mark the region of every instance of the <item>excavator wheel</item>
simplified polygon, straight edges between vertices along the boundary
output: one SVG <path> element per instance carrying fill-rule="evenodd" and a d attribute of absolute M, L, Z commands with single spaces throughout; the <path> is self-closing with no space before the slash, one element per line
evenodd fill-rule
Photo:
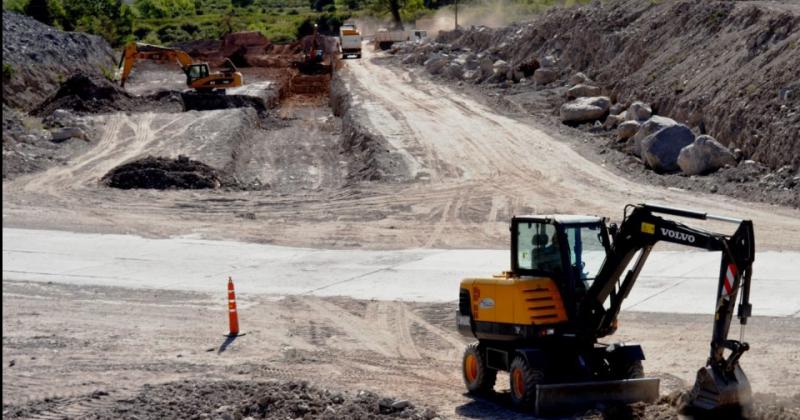
<path fill-rule="evenodd" d="M 543 382 L 544 378 L 543 371 L 532 366 L 528 363 L 526 359 L 520 356 L 516 356 L 512 361 L 509 372 L 510 382 L 510 386 L 512 402 L 516 408 L 527 411 L 535 408 L 536 390 L 537 385 Z"/>
<path fill-rule="evenodd" d="M 641 360 L 633 360 L 622 363 L 615 367 L 615 375 L 614 375 L 616 379 L 639 379 L 645 377 L 643 368 Z"/>
<path fill-rule="evenodd" d="M 492 392 L 496 380 L 497 370 L 488 367 L 482 353 L 479 343 L 474 343 L 467 346 L 464 353 L 462 364 L 462 371 L 465 384 L 469 393 L 474 394 L 486 394 Z"/>

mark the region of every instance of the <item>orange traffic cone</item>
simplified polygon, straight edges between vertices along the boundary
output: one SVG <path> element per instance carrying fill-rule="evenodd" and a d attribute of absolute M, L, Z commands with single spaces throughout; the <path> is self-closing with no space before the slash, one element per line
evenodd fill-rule
<path fill-rule="evenodd" d="M 231 277 L 229 277 L 228 288 L 228 297 L 229 319 L 229 336 L 237 336 L 239 333 L 238 314 L 236 304 L 234 286 L 233 282 Z"/>

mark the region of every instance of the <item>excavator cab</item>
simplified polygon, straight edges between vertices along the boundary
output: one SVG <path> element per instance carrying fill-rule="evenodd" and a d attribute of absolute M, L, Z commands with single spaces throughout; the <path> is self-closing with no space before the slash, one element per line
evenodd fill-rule
<path fill-rule="evenodd" d="M 205 78 L 209 77 L 209 68 L 208 64 L 204 63 L 198 64 L 192 64 L 188 66 L 186 70 L 187 80 L 187 85 L 190 85 L 196 81 Z"/>
<path fill-rule="evenodd" d="M 514 217 L 511 224 L 512 238 L 512 273 L 518 277 L 528 276 L 549 277 L 555 281 L 561 292 L 568 313 L 574 313 L 576 304 L 591 286 L 608 252 L 609 240 L 605 222 L 602 218 L 591 216 L 576 216 L 554 215 L 544 217 L 526 216 Z"/>

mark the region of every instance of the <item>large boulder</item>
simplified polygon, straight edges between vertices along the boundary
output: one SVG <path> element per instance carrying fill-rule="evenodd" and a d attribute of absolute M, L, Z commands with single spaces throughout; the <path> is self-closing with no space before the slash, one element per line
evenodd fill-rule
<path fill-rule="evenodd" d="M 489 56 L 483 56 L 479 61 L 479 73 L 481 78 L 485 78 L 489 77 L 493 75 L 493 67 L 494 63 Z"/>
<path fill-rule="evenodd" d="M 681 149 L 677 161 L 677 163 L 683 173 L 690 175 L 695 175 L 711 173 L 727 165 L 736 166 L 736 160 L 734 154 L 727 148 L 710 136 L 706 135 L 701 135 L 696 138 L 693 143 Z"/>
<path fill-rule="evenodd" d="M 498 60 L 493 63 L 493 73 L 496 77 L 497 75 L 501 75 L 505 76 L 509 71 L 510 67 L 509 63 L 503 60 Z"/>
<path fill-rule="evenodd" d="M 578 98 L 570 102 L 563 104 L 560 109 L 560 114 L 562 122 L 571 124 L 596 121 L 602 119 L 607 113 L 610 106 L 610 101 L 608 97 L 601 96 L 599 97 L 586 97 Z"/>
<path fill-rule="evenodd" d="M 444 68 L 450 63 L 447 58 L 440 55 L 435 55 L 424 62 L 424 66 L 426 70 L 431 74 L 435 75 L 441 73 Z"/>
<path fill-rule="evenodd" d="M 622 141 L 626 140 L 634 136 L 638 132 L 640 128 L 640 124 L 636 121 L 622 121 L 617 127 L 617 135 L 619 140 Z"/>
<path fill-rule="evenodd" d="M 62 128 L 59 128 L 51 131 L 51 135 L 50 140 L 57 143 L 62 142 L 71 138 L 76 138 L 80 139 L 87 140 L 87 136 L 83 130 L 77 127 L 66 127 Z"/>
<path fill-rule="evenodd" d="M 626 112 L 626 120 L 633 120 L 641 122 L 649 119 L 652 115 L 652 110 L 649 105 L 639 101 L 635 101 L 628 108 Z"/>
<path fill-rule="evenodd" d="M 610 113 L 603 124 L 603 128 L 608 131 L 615 129 L 618 125 L 624 121 L 623 117 L 619 115 L 610 115 Z"/>
<path fill-rule="evenodd" d="M 569 84 L 573 86 L 583 84 L 587 84 L 591 82 L 591 81 L 584 73 L 580 72 L 578 72 L 569 78 Z"/>
<path fill-rule="evenodd" d="M 641 144 L 643 139 L 652 134 L 664 128 L 678 124 L 676 121 L 666 117 L 657 116 L 653 116 L 641 125 L 639 129 L 633 137 L 631 137 L 626 148 L 627 152 L 636 156 L 642 157 Z"/>
<path fill-rule="evenodd" d="M 460 80 L 464 78 L 464 71 L 460 64 L 454 63 L 450 63 L 446 68 L 445 73 L 449 78 L 453 79 Z"/>
<path fill-rule="evenodd" d="M 557 72 L 553 69 L 549 68 L 539 68 L 534 71 L 533 78 L 537 85 L 545 85 L 553 82 L 557 80 L 558 76 Z"/>
<path fill-rule="evenodd" d="M 601 90 L 599 87 L 583 84 L 578 84 L 567 90 L 566 95 L 567 99 L 573 99 L 581 97 L 595 97 L 601 95 Z"/>
<path fill-rule="evenodd" d="M 694 133 L 687 127 L 681 124 L 677 124 L 672 126 L 664 128 L 646 137 L 642 142 L 642 158 L 648 166 L 657 172 L 673 172 L 680 169 L 677 163 L 678 156 L 683 148 L 691 144 L 695 138 Z"/>

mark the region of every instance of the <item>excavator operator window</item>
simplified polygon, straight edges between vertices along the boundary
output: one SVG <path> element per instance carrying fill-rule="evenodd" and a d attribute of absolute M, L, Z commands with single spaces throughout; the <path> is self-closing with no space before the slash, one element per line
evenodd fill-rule
<path fill-rule="evenodd" d="M 188 73 L 187 73 L 190 83 L 196 80 L 203 78 L 208 77 L 209 73 L 208 66 L 204 64 L 195 64 L 191 65 Z"/>
<path fill-rule="evenodd" d="M 517 241 L 516 245 L 517 257 L 517 269 L 524 271 L 539 272 L 540 274 L 551 273 L 559 273 L 562 264 L 560 247 L 558 243 L 558 236 L 555 226 L 547 223 L 530 221 L 517 223 Z"/>
<path fill-rule="evenodd" d="M 582 284 L 575 285 L 580 288 L 582 286 L 588 289 L 599 271 L 606 256 L 606 251 L 603 240 L 604 233 L 600 224 L 583 224 L 581 225 L 565 225 L 564 229 L 568 244 L 569 261 L 571 268 L 576 275 L 576 279 L 580 280 Z"/>

